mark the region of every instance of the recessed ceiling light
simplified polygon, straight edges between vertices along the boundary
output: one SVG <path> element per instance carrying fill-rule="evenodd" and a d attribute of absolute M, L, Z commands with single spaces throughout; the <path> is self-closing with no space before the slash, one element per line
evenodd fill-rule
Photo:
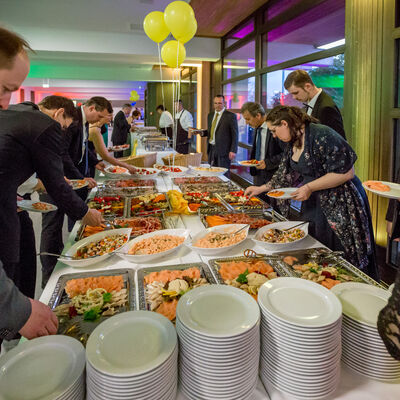
<path fill-rule="evenodd" d="M 346 44 L 345 43 L 345 39 L 340 39 L 342 40 L 339 40 L 316 47 L 319 49 L 325 50 L 333 48 L 338 46 Z"/>

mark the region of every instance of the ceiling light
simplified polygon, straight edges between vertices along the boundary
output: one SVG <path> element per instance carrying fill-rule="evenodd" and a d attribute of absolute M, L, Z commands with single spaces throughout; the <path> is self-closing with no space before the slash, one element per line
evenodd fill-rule
<path fill-rule="evenodd" d="M 318 49 L 327 50 L 338 46 L 346 44 L 345 43 L 345 39 L 341 39 L 324 45 L 318 46 L 317 47 Z"/>

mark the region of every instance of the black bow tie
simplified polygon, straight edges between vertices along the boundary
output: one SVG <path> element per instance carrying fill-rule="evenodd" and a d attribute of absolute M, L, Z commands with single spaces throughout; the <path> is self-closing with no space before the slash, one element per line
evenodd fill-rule
<path fill-rule="evenodd" d="M 302 103 L 305 107 L 306 111 L 308 111 L 309 107 L 312 111 L 313 107 L 306 103 Z"/>

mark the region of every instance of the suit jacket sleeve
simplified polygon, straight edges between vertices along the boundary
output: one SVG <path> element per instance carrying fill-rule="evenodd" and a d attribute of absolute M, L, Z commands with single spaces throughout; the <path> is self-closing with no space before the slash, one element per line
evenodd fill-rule
<path fill-rule="evenodd" d="M 42 133 L 32 145 L 31 152 L 33 165 L 44 185 L 47 191 L 61 209 L 70 217 L 76 220 L 80 219 L 87 213 L 88 208 L 84 201 L 74 192 L 64 179 L 64 175 L 63 164 L 60 155 L 60 143 L 63 134 L 58 126 L 52 125 Z"/>
<path fill-rule="evenodd" d="M 131 127 L 130 126 L 125 116 L 122 112 L 118 112 L 114 120 L 114 124 L 112 138 L 113 144 L 116 145 L 122 144 L 126 142 L 128 133 L 129 132 Z"/>
<path fill-rule="evenodd" d="M 282 158 L 283 152 L 283 150 L 279 143 L 279 139 L 272 137 L 272 135 L 270 131 L 268 131 L 268 134 L 271 135 L 268 148 L 266 152 L 265 162 L 266 166 L 266 170 L 272 170 L 277 169 L 279 165 Z"/>
<path fill-rule="evenodd" d="M 0 339 L 12 339 L 25 324 L 31 313 L 31 304 L 28 298 L 22 294 L 11 280 L 7 276 L 0 262 L 0 316 L 1 314 L 0 323 Z"/>
<path fill-rule="evenodd" d="M 231 144 L 230 152 L 232 152 L 236 154 L 238 149 L 238 124 L 237 120 L 236 115 L 232 113 L 231 118 L 230 124 Z"/>
<path fill-rule="evenodd" d="M 71 125 L 67 130 L 63 132 L 60 142 L 60 151 L 63 164 L 64 173 L 67 178 L 72 179 L 83 179 L 84 177 L 75 165 L 71 157 L 70 152 L 70 148 L 73 136 L 77 134 L 76 126 Z"/>
<path fill-rule="evenodd" d="M 88 162 L 90 166 L 94 168 L 100 161 L 97 157 L 97 155 L 95 151 L 89 147 L 88 152 Z"/>

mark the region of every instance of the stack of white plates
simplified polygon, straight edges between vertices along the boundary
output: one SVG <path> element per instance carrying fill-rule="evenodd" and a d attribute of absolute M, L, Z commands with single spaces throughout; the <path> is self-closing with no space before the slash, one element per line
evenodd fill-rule
<path fill-rule="evenodd" d="M 380 310 L 386 305 L 391 293 L 383 289 L 362 283 L 349 282 L 337 285 L 332 289 L 342 303 L 343 311 L 342 342 L 343 347 L 342 360 L 347 366 L 359 373 L 373 379 L 389 381 L 400 379 L 400 362 L 392 358 L 387 351 L 385 346 L 377 330 L 377 321 Z"/>
<path fill-rule="evenodd" d="M 259 353 L 259 325 L 260 313 L 256 302 L 245 291 L 224 285 L 211 285 L 196 288 L 185 294 L 178 303 L 176 316 L 176 328 L 178 333 L 180 346 L 179 371 L 181 390 L 191 400 L 227 399 L 231 400 L 238 399 L 243 400 L 250 399 L 258 381 Z"/>
<path fill-rule="evenodd" d="M 278 278 L 267 282 L 259 289 L 258 298 L 262 316 L 261 321 L 261 367 L 260 374 L 265 386 L 272 385 L 277 389 L 298 398 L 316 399 L 325 397 L 335 391 L 339 382 L 340 374 L 341 342 L 341 319 L 342 307 L 336 296 L 322 286 L 312 282 L 296 278 Z"/>
<path fill-rule="evenodd" d="M 99 325 L 93 332 L 89 338 L 86 349 L 87 373 L 87 399 L 98 400 L 126 399 L 155 400 L 175 400 L 177 388 L 177 362 L 178 350 L 176 333 L 171 321 L 159 314 L 148 311 L 132 311 L 114 316 Z"/>
<path fill-rule="evenodd" d="M 85 396 L 85 349 L 79 341 L 67 336 L 58 335 L 37 338 L 20 344 L 0 358 L 0 399 L 17 400 L 83 400 Z"/>

